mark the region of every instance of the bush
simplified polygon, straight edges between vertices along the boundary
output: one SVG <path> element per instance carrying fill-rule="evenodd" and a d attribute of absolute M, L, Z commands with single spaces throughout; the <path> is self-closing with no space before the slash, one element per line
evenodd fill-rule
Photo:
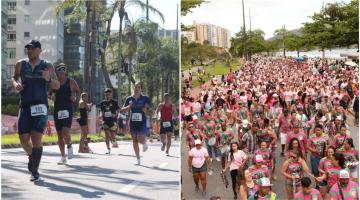
<path fill-rule="evenodd" d="M 2 114 L 14 116 L 18 116 L 19 109 L 19 105 L 15 104 L 11 104 L 5 105 L 3 103 L 2 108 Z"/>
<path fill-rule="evenodd" d="M 9 96 L 4 96 L 3 94 L 2 99 L 2 105 L 14 104 L 18 105 L 20 101 L 20 97 L 19 95 Z"/>

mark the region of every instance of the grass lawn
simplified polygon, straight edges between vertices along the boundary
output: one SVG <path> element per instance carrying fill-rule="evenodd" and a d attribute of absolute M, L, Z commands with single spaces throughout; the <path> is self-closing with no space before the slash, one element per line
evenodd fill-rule
<path fill-rule="evenodd" d="M 226 74 L 230 71 L 230 67 L 225 66 L 225 63 L 223 62 L 217 62 L 215 63 L 205 67 L 205 72 L 207 73 L 205 74 L 210 73 L 210 76 L 214 75 L 219 75 Z M 233 59 L 230 64 L 233 70 L 237 68 L 240 64 L 239 59 Z M 197 79 L 193 77 L 193 87 L 197 87 L 201 84 L 200 83 Z M 210 77 L 210 78 L 206 76 L 204 78 L 206 83 L 207 82 L 212 78 Z"/>
<path fill-rule="evenodd" d="M 19 137 L 17 133 L 12 134 L 2 135 L 1 140 L 1 142 L 2 146 L 7 145 L 19 145 L 20 143 Z M 51 135 L 44 134 L 43 139 L 43 143 L 46 144 L 50 144 L 57 143 L 57 135 L 58 134 L 54 133 Z M 103 131 L 99 137 L 99 134 L 89 134 L 88 137 L 90 137 L 92 141 L 96 142 L 97 141 L 104 141 L 105 137 L 104 133 Z M 79 143 L 80 139 L 80 134 L 78 133 L 73 133 L 75 134 L 71 134 L 72 143 Z M 130 135 L 127 135 L 123 136 L 117 136 L 117 139 L 120 140 L 127 140 L 131 139 L 131 136 Z"/>

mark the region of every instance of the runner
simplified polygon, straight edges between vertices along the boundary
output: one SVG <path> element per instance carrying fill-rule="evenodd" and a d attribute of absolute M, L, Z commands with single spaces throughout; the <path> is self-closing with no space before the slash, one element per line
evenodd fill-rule
<path fill-rule="evenodd" d="M 358 182 L 358 173 L 359 157 L 359 153 L 355 148 L 355 147 L 353 143 L 353 139 L 351 138 L 347 138 L 344 140 L 343 147 L 339 149 L 338 148 L 338 152 L 343 154 L 345 158 L 345 162 L 347 169 L 348 169 L 353 181 Z"/>
<path fill-rule="evenodd" d="M 237 142 L 233 142 L 230 144 L 231 148 L 230 153 L 228 157 L 228 161 L 225 167 L 222 171 L 222 173 L 225 173 L 229 167 L 230 171 L 230 173 L 232 181 L 232 187 L 234 195 L 234 199 L 237 199 L 237 193 L 238 189 L 237 184 L 238 170 L 243 168 L 244 165 L 247 158 L 246 154 L 241 150 L 240 149 L 239 145 Z"/>
<path fill-rule="evenodd" d="M 300 190 L 301 188 L 300 180 L 303 178 L 305 172 L 313 177 L 314 177 L 310 172 L 310 171 L 305 161 L 300 152 L 298 154 L 290 152 L 290 157 L 286 160 L 285 161 L 282 166 L 281 173 L 285 176 L 286 180 L 287 195 L 288 199 L 289 200 L 293 199 L 294 198 L 294 194 Z"/>
<path fill-rule="evenodd" d="M 322 200 L 322 196 L 320 195 L 319 191 L 311 187 L 311 179 L 307 177 L 303 177 L 301 180 L 301 183 L 302 191 L 297 192 L 294 197 L 294 200 L 314 200 L 312 199 Z"/>
<path fill-rule="evenodd" d="M 351 181 L 350 178 L 349 172 L 346 170 L 341 170 L 339 173 L 339 182 L 335 183 L 331 188 L 329 194 L 329 200 L 350 200 L 359 199 L 359 188 L 357 182 Z"/>
<path fill-rule="evenodd" d="M 169 151 L 171 144 L 171 139 L 173 131 L 173 119 L 176 114 L 176 110 L 175 105 L 171 103 L 170 98 L 170 96 L 167 92 L 164 96 L 164 102 L 161 102 L 157 108 L 155 112 L 155 116 L 156 115 L 160 112 L 160 135 L 162 144 L 161 151 L 164 151 L 166 146 L 166 154 L 169 155 Z"/>
<path fill-rule="evenodd" d="M 264 165 L 264 161 L 261 155 L 256 155 L 254 158 L 254 163 L 256 163 L 248 168 L 251 174 L 255 184 L 257 184 L 260 179 L 264 177 L 269 178 L 270 178 L 270 174 L 269 174 L 267 166 Z"/>
<path fill-rule="evenodd" d="M 239 173 L 238 180 L 239 190 L 240 198 L 243 199 L 247 199 L 251 196 L 252 196 L 258 191 L 258 187 L 254 182 L 252 178 L 252 175 L 248 169 L 244 170 L 239 169 Z"/>
<path fill-rule="evenodd" d="M 272 184 L 271 184 L 269 179 L 265 177 L 264 177 L 260 179 L 259 179 L 258 183 L 259 189 L 254 195 L 249 198 L 249 200 L 277 200 L 279 199 L 276 194 L 277 193 L 272 192 L 271 189 Z"/>
<path fill-rule="evenodd" d="M 107 149 L 106 155 L 111 153 L 110 142 L 111 140 L 112 146 L 112 147 L 117 148 L 118 146 L 115 136 L 117 128 L 117 117 L 119 109 L 119 107 L 118 102 L 112 99 L 112 91 L 109 87 L 104 90 L 105 99 L 100 104 L 101 114 L 103 121 L 103 128 L 105 132 L 105 136 Z"/>
<path fill-rule="evenodd" d="M 40 181 L 41 179 L 38 171 L 43 151 L 42 142 L 42 137 L 48 118 L 48 112 L 47 88 L 55 90 L 59 89 L 60 85 L 58 81 L 52 64 L 40 58 L 41 51 L 41 43 L 36 40 L 32 40 L 24 46 L 27 51 L 28 59 L 23 59 L 18 61 L 15 66 L 14 74 L 12 78 L 12 84 L 16 91 L 20 93 L 20 106 L 18 124 L 18 128 L 20 141 L 23 148 L 26 152 L 29 158 L 28 167 L 29 172 L 31 172 L 31 176 L 30 181 Z M 19 78 L 21 78 L 21 82 L 19 82 Z"/>
<path fill-rule="evenodd" d="M 321 176 L 327 173 L 328 170 L 332 168 L 332 164 L 331 160 L 332 160 L 335 153 L 335 149 L 333 146 L 329 146 L 326 151 L 326 157 L 325 157 L 320 160 L 319 167 L 319 173 Z M 319 183 L 319 189 L 322 197 L 325 197 L 328 191 L 327 184 L 326 180 L 323 180 L 323 181 Z"/>
<path fill-rule="evenodd" d="M 202 147 L 202 142 L 200 139 L 196 139 L 194 143 L 195 143 L 195 147 L 190 150 L 189 153 L 188 164 L 189 172 L 192 172 L 195 185 L 195 192 L 199 192 L 200 188 L 199 187 L 199 179 L 200 179 L 202 187 L 202 195 L 206 197 L 206 174 L 209 169 L 210 171 L 212 165 L 207 151 L 206 148 Z"/>
<path fill-rule="evenodd" d="M 133 95 L 128 97 L 127 98 L 121 112 L 130 110 L 130 130 L 132 138 L 134 151 L 137 159 L 136 165 L 141 165 L 140 160 L 139 143 L 143 144 L 143 152 L 147 151 L 148 147 L 146 140 L 146 134 L 148 133 L 148 129 L 146 125 L 146 116 L 151 113 L 151 105 L 152 107 L 151 99 L 147 96 L 142 95 L 141 90 L 141 83 L 136 81 Z"/>
<path fill-rule="evenodd" d="M 67 77 L 67 66 L 63 63 L 61 63 L 56 66 L 56 74 L 60 83 L 60 88 L 54 91 L 55 95 L 54 102 L 54 119 L 56 130 L 58 134 L 58 145 L 60 150 L 61 156 L 61 160 L 57 163 L 60 165 L 66 164 L 67 162 L 65 155 L 65 143 L 67 146 L 67 155 L 68 159 L 73 159 L 73 149 L 72 147 L 70 129 L 72 124 L 73 110 L 72 108 L 74 101 L 75 103 L 80 93 L 80 90 L 75 80 Z"/>
<path fill-rule="evenodd" d="M 307 144 L 307 148 L 311 153 L 310 157 L 311 167 L 312 172 L 316 177 L 319 176 L 318 166 L 319 166 L 320 159 L 325 156 L 326 147 L 328 144 L 329 143 L 327 135 L 323 134 L 322 127 L 321 125 L 316 125 L 315 128 L 315 136 L 314 136 L 310 138 L 308 143 Z"/>
<path fill-rule="evenodd" d="M 88 144 L 89 140 L 88 142 L 87 136 L 89 131 L 88 124 L 88 113 L 91 109 L 92 104 L 89 104 L 88 101 L 88 94 L 84 92 L 84 93 L 81 94 L 79 104 L 80 118 L 77 120 L 81 128 L 81 135 L 79 147 L 79 153 L 89 153 L 90 150 L 87 144 Z"/>

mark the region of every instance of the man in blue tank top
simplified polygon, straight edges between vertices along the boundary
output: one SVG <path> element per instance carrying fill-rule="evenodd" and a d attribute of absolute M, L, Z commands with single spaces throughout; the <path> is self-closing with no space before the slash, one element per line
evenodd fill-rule
<path fill-rule="evenodd" d="M 73 147 L 72 149 L 70 130 L 72 124 L 73 110 L 73 104 L 77 99 L 80 93 L 80 90 L 76 81 L 67 77 L 66 73 L 67 71 L 67 66 L 63 63 L 61 63 L 56 66 L 56 74 L 60 83 L 60 87 L 58 90 L 54 90 L 55 95 L 53 96 L 54 104 L 54 118 L 56 130 L 58 134 L 58 143 L 60 150 L 61 155 L 61 159 L 58 163 L 59 165 L 67 163 L 65 155 L 65 142 L 67 145 L 68 159 L 72 159 L 73 155 Z"/>
<path fill-rule="evenodd" d="M 43 151 L 42 144 L 42 137 L 48 118 L 48 89 L 57 89 L 61 86 L 58 81 L 52 64 L 44 60 L 40 59 L 41 47 L 41 42 L 32 39 L 24 48 L 27 49 L 28 59 L 23 59 L 18 61 L 15 66 L 14 74 L 12 80 L 13 87 L 20 93 L 20 107 L 18 123 L 18 129 L 21 145 L 27 153 L 29 158 L 28 169 L 31 173 L 31 181 L 37 181 L 41 180 L 38 170 Z"/>

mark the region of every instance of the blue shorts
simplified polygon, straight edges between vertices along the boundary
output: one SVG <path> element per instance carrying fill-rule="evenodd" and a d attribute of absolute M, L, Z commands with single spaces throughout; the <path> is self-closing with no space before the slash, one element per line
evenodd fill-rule
<path fill-rule="evenodd" d="M 118 119 L 118 124 L 119 128 L 124 128 L 122 129 L 126 128 L 125 123 L 124 125 L 124 120 L 122 119 Z"/>
<path fill-rule="evenodd" d="M 64 127 L 66 127 L 70 129 L 72 124 L 72 114 L 70 114 L 68 118 L 64 119 L 57 119 L 57 114 L 55 115 L 54 116 L 55 127 L 57 131 L 61 131 Z"/>
<path fill-rule="evenodd" d="M 20 108 L 20 110 L 18 122 L 18 130 L 19 134 L 24 134 L 34 132 L 43 133 L 47 123 L 48 117 L 48 115 L 31 116 L 30 108 Z"/>
<path fill-rule="evenodd" d="M 149 131 L 146 125 L 146 121 L 136 122 L 130 121 L 130 131 L 132 135 L 146 135 Z"/>

